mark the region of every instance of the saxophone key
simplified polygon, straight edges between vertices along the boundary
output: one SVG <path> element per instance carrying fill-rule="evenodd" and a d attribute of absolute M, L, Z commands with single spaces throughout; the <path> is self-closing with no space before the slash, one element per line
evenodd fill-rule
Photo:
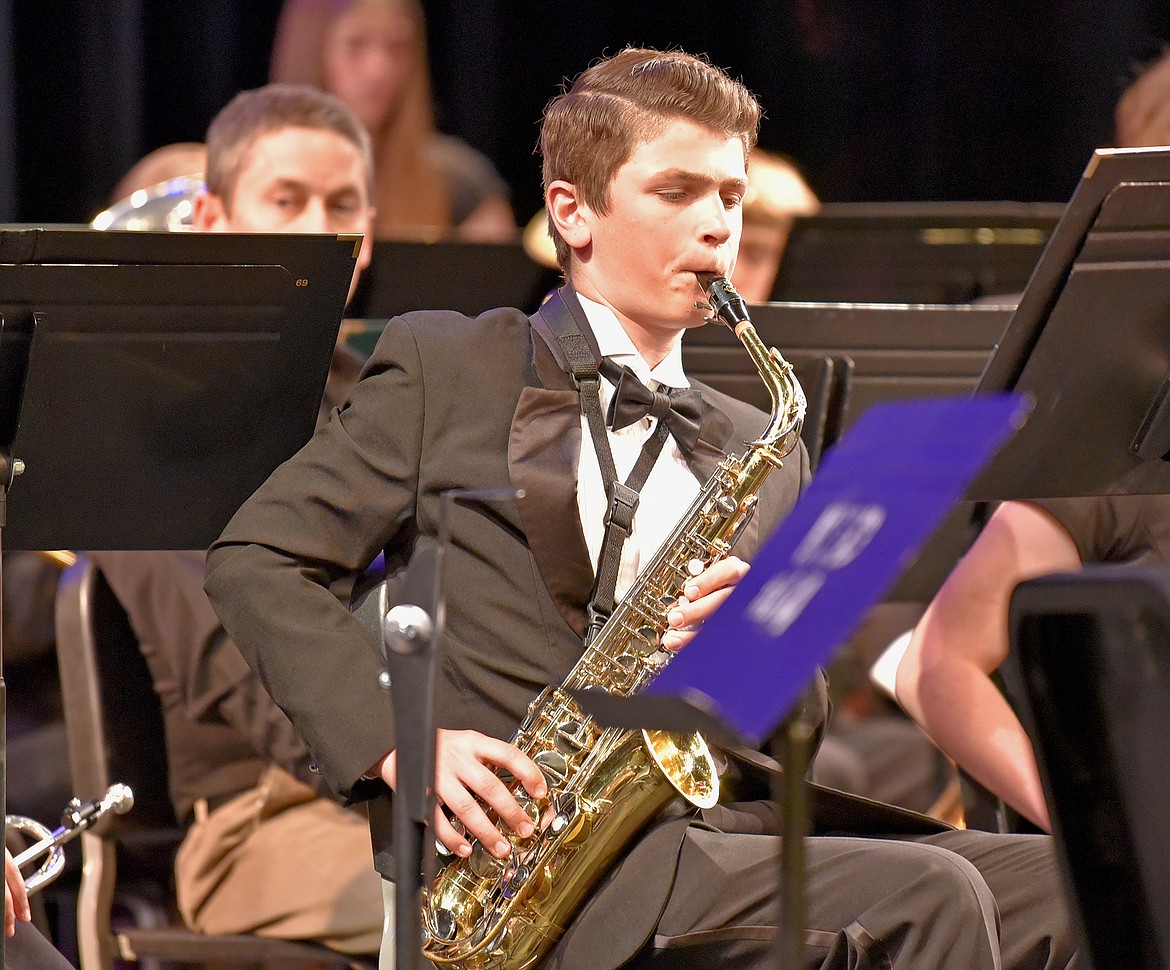
<path fill-rule="evenodd" d="M 659 649 L 645 658 L 646 665 L 653 671 L 659 671 L 670 663 L 674 656 L 673 652 L 663 649 Z"/>
<path fill-rule="evenodd" d="M 569 847 L 577 846 L 585 842 L 589 834 L 589 817 L 587 813 L 580 811 L 578 801 L 574 794 L 566 794 L 556 805 L 557 813 L 553 816 L 546 833 L 547 837 L 558 840 L 561 845 Z"/>
<path fill-rule="evenodd" d="M 455 916 L 451 910 L 443 907 L 438 907 L 433 910 L 427 922 L 426 930 L 432 938 L 446 942 L 453 942 L 458 934 L 458 925 Z"/>
<path fill-rule="evenodd" d="M 503 868 L 505 861 L 496 857 L 477 840 L 472 843 L 472 851 L 468 859 L 468 864 L 473 873 L 481 879 L 495 878 Z"/>
<path fill-rule="evenodd" d="M 503 893 L 506 899 L 512 899 L 526 884 L 531 874 L 530 870 L 525 866 L 522 865 L 515 868 L 505 880 Z"/>
<path fill-rule="evenodd" d="M 571 720 L 564 722 L 557 727 L 556 738 L 556 750 L 565 754 L 574 754 L 587 747 L 589 742 L 588 733 L 583 722 Z"/>
<path fill-rule="evenodd" d="M 568 774 L 568 763 L 563 753 L 557 750 L 548 749 L 538 752 L 532 759 L 544 776 L 550 792 L 564 784 Z M 560 747 L 560 730 L 568 725 L 563 725 L 558 730 L 558 747 Z M 570 722 L 576 730 L 581 726 L 575 722 Z"/>
<path fill-rule="evenodd" d="M 651 654 L 657 649 L 661 635 L 659 631 L 649 626 L 643 625 L 636 630 L 635 638 L 632 644 L 638 652 L 644 656 Z"/>
<path fill-rule="evenodd" d="M 615 667 L 613 681 L 610 685 L 611 688 L 629 689 L 636 681 L 642 665 L 638 657 L 628 653 L 624 653 L 615 658 L 614 663 Z"/>
<path fill-rule="evenodd" d="M 518 804 L 532 823 L 534 827 L 534 831 L 538 830 L 543 813 L 544 806 L 522 789 L 512 793 Z M 531 836 L 523 837 L 513 834 L 509 837 L 514 844 L 522 844 L 530 840 Z"/>

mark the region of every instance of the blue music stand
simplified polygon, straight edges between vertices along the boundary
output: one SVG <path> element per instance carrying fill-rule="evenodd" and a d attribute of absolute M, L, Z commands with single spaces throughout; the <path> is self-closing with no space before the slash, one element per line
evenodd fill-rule
<path fill-rule="evenodd" d="M 825 458 L 811 487 L 754 559 L 752 570 L 688 646 L 640 697 L 618 698 L 596 689 L 576 693 L 579 704 L 601 722 L 620 727 L 705 732 L 734 746 L 752 746 L 781 727 L 814 674 L 853 631 L 868 609 L 881 599 L 971 481 L 1026 418 L 1031 405 L 1017 394 L 910 401 L 879 405 L 866 412 Z M 799 966 L 803 931 L 802 875 L 806 808 L 802 793 L 804 769 L 798 755 L 808 747 L 797 717 L 784 729 L 788 750 L 797 752 L 799 762 L 784 766 L 783 909 L 780 966 Z"/>

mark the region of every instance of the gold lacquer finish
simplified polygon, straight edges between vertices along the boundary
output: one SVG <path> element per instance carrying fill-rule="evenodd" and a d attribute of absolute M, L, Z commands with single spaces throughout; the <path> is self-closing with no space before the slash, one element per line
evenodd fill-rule
<path fill-rule="evenodd" d="M 512 742 L 540 766 L 548 783 L 549 797 L 535 803 L 511 777 L 509 787 L 539 826 L 528 840 L 513 835 L 511 857 L 499 861 L 476 842 L 468 859 L 455 858 L 440 871 L 423 904 L 424 955 L 434 963 L 466 970 L 524 970 L 536 964 L 554 944 L 594 887 L 639 832 L 679 795 L 701 809 L 715 804 L 720 786 L 714 761 L 702 737 L 657 731 L 633 732 L 600 726 L 582 712 L 569 692 L 594 686 L 624 697 L 638 693 L 674 656 L 659 645 L 668 625 L 666 617 L 691 575 L 693 561 L 708 566 L 725 557 L 752 514 L 764 479 L 797 446 L 805 410 L 805 397 L 788 364 L 777 351 L 764 347 L 750 323 L 743 301 L 725 278 L 709 277 L 703 280 L 713 320 L 735 329 L 769 389 L 773 408 L 767 430 L 739 457 L 727 456 L 560 686 L 547 688 L 533 701 Z"/>

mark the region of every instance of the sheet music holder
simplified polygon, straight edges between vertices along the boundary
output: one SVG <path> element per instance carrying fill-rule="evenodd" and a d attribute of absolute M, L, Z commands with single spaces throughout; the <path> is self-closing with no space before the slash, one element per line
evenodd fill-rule
<path fill-rule="evenodd" d="M 0 451 L 24 463 L 24 472 L 12 482 L 4 540 L 11 549 L 141 549 L 204 548 L 219 535 L 231 514 L 280 462 L 291 455 L 312 433 L 360 237 L 207 233 L 147 233 L 82 230 L 0 229 Z"/>
<path fill-rule="evenodd" d="M 791 302 L 898 303 L 966 303 L 990 296 L 1020 294 L 1063 210 L 1063 204 L 1002 202 L 827 203 L 817 214 L 795 219 L 770 299 Z"/>
<path fill-rule="evenodd" d="M 646 695 L 619 699 L 596 689 L 576 693 L 580 705 L 603 723 L 623 727 L 705 732 L 739 747 L 751 748 L 778 730 L 813 676 L 878 599 L 977 472 L 1024 419 L 1028 405 L 1019 397 L 1005 395 L 966 399 L 923 400 L 880 405 L 870 410 L 827 456 L 811 486 L 753 560 L 753 568 L 691 642 L 649 685 Z M 799 965 L 801 942 L 801 864 L 787 854 L 800 851 L 806 827 L 802 799 L 804 771 L 800 757 L 784 776 L 783 932 L 778 942 L 783 966 Z M 788 745 L 799 752 L 799 737 Z"/>
<path fill-rule="evenodd" d="M 874 406 L 827 456 L 808 490 L 755 557 L 751 571 L 685 649 L 649 685 L 646 696 L 661 718 L 669 706 L 662 702 L 686 692 L 699 691 L 706 699 L 698 715 L 710 730 L 712 707 L 738 738 L 753 746 L 772 732 L 830 652 L 846 639 L 866 609 L 879 599 L 969 481 L 1025 419 L 1028 405 L 1013 394 L 963 399 L 918 400 Z M 625 727 L 641 726 L 634 720 L 617 720 L 619 708 L 607 705 L 604 718 Z M 635 713 L 643 698 L 621 698 L 621 705 Z M 648 726 L 679 730 L 680 724 L 656 723 Z M 596 707 L 604 698 L 586 701 Z"/>
<path fill-rule="evenodd" d="M 544 296 L 558 283 L 559 274 L 536 263 L 528 256 L 520 242 L 476 243 L 454 240 L 429 242 L 379 239 L 374 242 L 370 266 L 364 273 L 350 308 L 351 317 L 384 320 L 404 312 L 423 309 L 453 309 L 473 316 L 495 307 L 514 306 L 529 314 L 536 310 Z"/>
<path fill-rule="evenodd" d="M 1038 404 L 1030 422 L 968 490 L 970 499 L 999 499 L 1170 492 L 1170 332 L 1166 314 L 1170 293 L 1170 148 L 1095 151 L 979 385 L 979 392 L 1014 390 L 1032 394 Z"/>

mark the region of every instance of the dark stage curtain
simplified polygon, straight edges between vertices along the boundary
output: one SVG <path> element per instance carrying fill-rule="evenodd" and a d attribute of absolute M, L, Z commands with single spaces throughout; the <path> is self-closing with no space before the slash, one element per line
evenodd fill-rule
<path fill-rule="evenodd" d="M 990 0 L 728 0 L 720 4 L 685 0 L 666 6 L 613 1 L 555 4 L 542 0 L 426 0 L 439 123 L 490 155 L 510 183 L 518 219 L 525 220 L 540 204 L 539 163 L 533 152 L 541 109 L 562 83 L 599 56 L 631 43 L 701 51 L 745 80 L 766 105 L 762 145 L 792 155 L 825 200 L 1000 199 L 1060 201 L 1068 197 L 1093 147 L 1112 141 L 1112 107 L 1137 63 L 1156 54 L 1170 27 L 1170 13 L 1153 0 L 1036 0 L 1016 5 Z M 0 0 L 0 220 L 84 222 L 105 205 L 115 181 L 144 153 L 169 141 L 200 140 L 211 117 L 238 90 L 264 83 L 279 0 L 26 0 Z"/>
<path fill-rule="evenodd" d="M 14 83 L 12 0 L 0 0 L 0 147 L 0 194 L 0 222 L 12 221 L 17 217 L 15 164 L 19 146 L 16 141 L 16 127 L 13 100 L 8 94 L 12 92 Z"/>
<path fill-rule="evenodd" d="M 201 140 L 212 115 L 237 91 L 266 81 L 268 54 L 278 3 L 205 0 L 185 5 L 165 0 L 41 0 L 12 4 L 12 43 L 4 47 L 14 61 L 14 74 L 1 100 L 15 108 L 12 129 L 17 146 L 15 176 L 18 188 L 15 219 L 39 222 L 85 222 L 104 207 L 117 180 L 145 153 L 170 141 Z"/>

